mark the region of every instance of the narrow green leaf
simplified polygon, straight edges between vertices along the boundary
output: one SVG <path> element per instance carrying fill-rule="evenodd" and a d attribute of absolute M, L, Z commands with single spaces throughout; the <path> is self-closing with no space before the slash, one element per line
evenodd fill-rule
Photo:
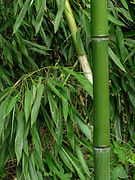
<path fill-rule="evenodd" d="M 5 120 L 4 116 L 6 107 L 7 107 L 7 100 L 5 100 L 1 103 L 0 108 L 0 136 L 1 136 L 4 126 Z"/>
<path fill-rule="evenodd" d="M 78 116 L 75 112 L 74 115 L 74 117 L 79 126 L 82 131 L 86 136 L 86 137 L 90 138 L 88 139 L 92 141 L 92 136 L 90 132 L 90 130 L 88 126 L 89 125 L 87 125 L 83 122 L 79 116 L 79 114 Z"/>
<path fill-rule="evenodd" d="M 109 13 L 108 16 L 109 21 L 110 21 L 115 24 L 121 26 L 125 26 L 124 23 L 123 23 L 117 19 Z"/>
<path fill-rule="evenodd" d="M 109 46 L 109 55 L 110 57 L 113 61 L 119 68 L 125 72 L 126 72 L 126 71 L 119 59 L 116 55 Z"/>
<path fill-rule="evenodd" d="M 56 128 L 56 132 L 55 130 L 57 137 L 57 138 L 55 150 L 56 156 L 57 154 L 58 153 L 60 148 L 62 144 L 63 136 L 63 119 L 61 105 L 59 102 L 59 110 L 58 113 L 59 111 L 58 118 L 58 122 Z"/>
<path fill-rule="evenodd" d="M 89 39 L 91 37 L 90 24 L 89 20 L 88 19 L 88 18 L 85 13 L 84 13 L 82 17 L 83 21 L 84 28 L 85 28 L 86 35 Z"/>
<path fill-rule="evenodd" d="M 31 126 L 33 126 L 33 124 L 34 124 L 36 120 L 38 115 L 41 102 L 42 98 L 43 90 L 44 90 L 44 86 L 42 83 L 37 89 L 35 100 L 32 108 L 31 115 Z"/>
<path fill-rule="evenodd" d="M 0 102 L 4 99 L 12 88 L 10 87 L 9 87 L 4 90 L 0 92 Z"/>
<path fill-rule="evenodd" d="M 1 173 L 4 169 L 5 171 L 5 167 L 4 167 L 9 159 L 8 148 L 8 141 L 6 140 L 3 144 L 0 149 L 0 171 Z"/>
<path fill-rule="evenodd" d="M 122 138 L 121 129 L 120 117 L 117 111 L 115 114 L 115 128 L 116 138 L 118 142 L 121 142 Z"/>
<path fill-rule="evenodd" d="M 40 45 L 41 44 L 34 43 L 25 39 L 23 39 L 23 41 L 26 45 L 32 47 L 30 46 L 35 47 L 41 50 L 50 50 L 48 47 Z"/>
<path fill-rule="evenodd" d="M 40 54 L 47 55 L 48 55 L 50 54 L 46 52 L 37 48 L 30 47 L 29 49 L 30 49 Z"/>
<path fill-rule="evenodd" d="M 128 5 L 128 9 L 132 18 L 132 19 L 134 22 L 135 24 L 135 2 L 134 2 L 127 0 L 126 1 Z"/>
<path fill-rule="evenodd" d="M 38 180 L 38 179 L 37 175 L 36 170 L 33 165 L 30 159 L 29 162 L 29 167 L 30 179 L 34 180 Z"/>
<path fill-rule="evenodd" d="M 69 69 L 67 68 L 63 68 L 65 71 L 72 75 L 76 77 L 78 81 L 82 84 L 84 91 L 85 89 L 88 93 L 89 94 L 92 96 L 93 96 L 93 89 L 92 85 L 86 77 Z"/>
<path fill-rule="evenodd" d="M 125 60 L 124 63 L 133 56 L 135 55 L 135 47 L 128 55 Z"/>
<path fill-rule="evenodd" d="M 38 14 L 36 18 L 35 26 L 36 32 L 36 34 L 39 32 L 43 19 L 44 12 L 46 3 L 46 0 L 42 0 L 41 3 L 41 4 Z"/>
<path fill-rule="evenodd" d="M 24 139 L 23 146 L 23 150 L 28 157 L 29 155 L 29 147 L 28 140 L 25 136 L 25 129 L 26 127 L 24 125 Z"/>
<path fill-rule="evenodd" d="M 17 133 L 16 131 L 15 144 L 15 151 L 17 158 L 17 162 L 18 164 L 22 156 L 23 143 L 24 129 L 24 113 L 21 111 L 20 111 L 17 116 L 17 131 L 16 129 Z"/>
<path fill-rule="evenodd" d="M 58 12 L 57 12 L 54 24 L 54 32 L 56 33 L 59 27 L 60 23 L 63 13 L 65 6 L 65 0 L 62 0 L 61 4 L 60 2 L 58 8 Z"/>
<path fill-rule="evenodd" d="M 66 124 L 68 138 L 71 144 L 73 151 L 74 149 L 74 131 L 73 118 L 73 114 L 71 109 L 69 109 L 69 113 L 70 117 L 67 119 Z"/>
<path fill-rule="evenodd" d="M 68 158 L 62 150 L 60 148 L 59 153 L 61 158 L 65 164 L 70 170 L 74 172 L 74 170 L 71 163 L 70 162 Z"/>
<path fill-rule="evenodd" d="M 30 90 L 28 88 L 25 93 L 24 105 L 24 109 L 26 122 L 26 124 L 30 115 L 32 103 L 32 94 Z"/>
<path fill-rule="evenodd" d="M 20 13 L 17 18 L 13 28 L 13 34 L 16 33 L 16 32 L 20 26 L 22 22 L 29 7 L 31 0 L 26 0 L 22 8 Z"/>
<path fill-rule="evenodd" d="M 51 82 L 50 83 L 48 79 L 47 84 L 54 93 L 61 99 L 61 95 L 59 91 L 55 88 Z"/>
<path fill-rule="evenodd" d="M 131 89 L 133 88 L 128 88 L 128 91 L 127 92 L 131 103 L 134 108 L 135 108 L 135 92 Z"/>
<path fill-rule="evenodd" d="M 50 152 L 47 148 L 45 151 L 46 160 L 48 165 L 50 169 L 50 171 L 51 169 L 54 174 L 56 174 L 61 180 L 63 178 L 64 179 L 63 175 L 64 177 L 63 173 L 60 172 L 55 165 L 52 159 L 52 157 Z"/>
<path fill-rule="evenodd" d="M 122 61 L 123 63 L 126 58 L 126 52 L 124 42 L 124 37 L 122 31 L 120 27 L 117 27 L 116 30 L 118 40 L 119 50 L 120 48 L 120 53 Z"/>
<path fill-rule="evenodd" d="M 65 98 L 62 98 L 62 106 L 64 119 L 67 120 L 67 118 L 69 111 L 68 103 L 67 99 L 68 101 L 68 96 L 66 91 L 62 91 L 61 94 L 63 95 L 61 96 Z"/>
<path fill-rule="evenodd" d="M 126 0 L 121 0 L 121 2 L 126 9 L 128 9 L 128 4 L 127 6 Z"/>
<path fill-rule="evenodd" d="M 53 94 L 49 91 L 46 93 L 48 94 L 48 98 L 50 107 L 50 112 L 51 110 L 52 117 L 56 125 L 58 125 L 58 108 L 56 102 L 53 98 Z"/>
<path fill-rule="evenodd" d="M 22 158 L 23 156 L 22 161 L 22 167 L 25 178 L 28 176 L 28 158 L 24 152 L 23 151 L 23 155 Z"/>
<path fill-rule="evenodd" d="M 14 126 L 15 116 L 15 105 L 13 109 L 12 120 L 11 133 L 10 142 L 12 139 L 13 134 L 14 130 Z"/>
<path fill-rule="evenodd" d="M 41 159 L 42 159 L 42 147 L 41 142 L 38 131 L 35 125 L 31 128 L 31 133 L 33 142 L 35 146 L 35 148 Z"/>
<path fill-rule="evenodd" d="M 52 122 L 47 112 L 43 107 L 44 106 L 41 106 L 42 108 L 43 115 L 48 128 L 50 132 L 54 138 L 56 141 L 57 139 L 57 137 L 54 131 Z"/>
<path fill-rule="evenodd" d="M 36 11 L 40 11 L 39 10 L 41 6 L 42 0 L 35 0 L 35 5 Z"/>
<path fill-rule="evenodd" d="M 77 44 L 78 44 L 81 51 L 79 52 L 78 53 L 79 56 L 84 55 L 86 54 L 84 48 L 83 44 L 80 33 L 79 31 L 76 32 L 76 36 Z"/>
<path fill-rule="evenodd" d="M 90 177 L 90 173 L 88 167 L 86 163 L 86 161 L 80 148 L 77 143 L 75 147 L 76 147 L 75 150 L 76 148 L 76 153 L 78 158 L 80 162 L 80 164 L 82 167 L 85 173 Z"/>
<path fill-rule="evenodd" d="M 43 180 L 42 173 L 41 175 L 40 171 L 37 171 L 38 180 Z"/>
<path fill-rule="evenodd" d="M 44 173 L 45 171 L 44 163 L 42 159 L 36 151 L 32 152 L 34 153 L 36 166 L 39 168 L 37 169 L 41 169 Z"/>
<path fill-rule="evenodd" d="M 86 179 L 83 173 L 82 172 L 81 168 L 80 167 L 76 161 L 74 160 L 73 156 L 74 155 L 70 153 L 66 150 L 68 149 L 62 148 L 63 151 L 69 159 L 71 163 L 72 163 L 76 170 L 80 179 L 81 180 L 86 180 Z"/>
<path fill-rule="evenodd" d="M 13 85 L 12 81 L 10 80 L 9 75 L 7 70 L 1 66 L 0 67 L 0 76 L 9 86 Z"/>
<path fill-rule="evenodd" d="M 17 98 L 16 97 L 12 97 L 9 101 L 6 108 L 5 113 L 5 117 L 9 114 L 15 105 L 17 100 Z"/>

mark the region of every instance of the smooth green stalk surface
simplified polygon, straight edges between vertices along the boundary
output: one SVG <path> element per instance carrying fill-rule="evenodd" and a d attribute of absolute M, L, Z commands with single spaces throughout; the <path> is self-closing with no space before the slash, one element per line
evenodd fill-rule
<path fill-rule="evenodd" d="M 110 138 L 109 111 L 109 89 L 108 68 L 108 27 L 107 4 L 107 0 L 92 0 L 92 15 L 91 13 L 92 19 L 92 48 L 94 72 L 93 76 L 94 78 L 93 84 L 94 106 L 94 144 L 93 142 L 94 148 L 94 170 L 95 180 L 109 180 L 110 178 L 109 156 L 110 150 L 108 147 L 110 146 Z"/>
<path fill-rule="evenodd" d="M 94 160 L 95 174 L 95 180 L 108 180 L 110 179 L 110 175 L 109 171 L 110 165 L 109 159 L 110 153 L 110 148 L 94 148 L 94 154 L 95 162 Z"/>
<path fill-rule="evenodd" d="M 105 0 L 92 0 L 92 11 L 91 9 L 92 13 L 92 36 L 108 36 L 108 21 L 107 16 L 108 18 L 107 7 L 107 1 Z"/>
<path fill-rule="evenodd" d="M 93 51 L 94 71 L 94 91 L 93 89 L 94 97 L 94 146 L 97 147 L 101 147 L 108 146 L 110 141 L 109 130 L 109 97 L 108 78 L 108 50 L 107 45 L 108 47 L 108 41 L 106 40 L 95 40 L 97 39 L 93 40 Z"/>

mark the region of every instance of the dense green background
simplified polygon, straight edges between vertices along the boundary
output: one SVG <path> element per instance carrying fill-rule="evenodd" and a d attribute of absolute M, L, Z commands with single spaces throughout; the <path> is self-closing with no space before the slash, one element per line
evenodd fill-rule
<path fill-rule="evenodd" d="M 84 76 L 81 71 L 77 56 L 69 29 L 63 13 L 65 0 L 12 0 L 1 0 L 0 3 L 0 178 L 11 179 L 15 178 L 28 180 L 57 179 L 67 180 L 72 179 L 93 179 L 93 152 L 92 148 L 93 126 L 93 113 L 92 86 Z M 135 16 L 134 12 L 135 4 L 135 0 L 127 4 L 125 0 L 108 0 L 108 7 L 109 33 L 109 65 L 110 107 L 111 135 L 111 179 L 115 180 L 122 179 L 135 179 L 135 173 L 134 169 L 135 159 L 134 151 L 135 135 L 135 49 Z M 91 4 L 90 0 L 70 0 L 71 7 L 85 48 L 91 68 L 93 69 L 93 64 L 91 56 Z M 80 44 L 80 37 L 77 37 L 78 44 Z"/>

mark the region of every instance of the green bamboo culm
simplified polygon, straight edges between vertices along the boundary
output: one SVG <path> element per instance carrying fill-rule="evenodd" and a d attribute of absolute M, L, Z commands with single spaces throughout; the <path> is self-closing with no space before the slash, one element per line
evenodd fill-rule
<path fill-rule="evenodd" d="M 109 180 L 110 178 L 110 133 L 109 112 L 109 88 L 108 67 L 108 19 L 107 4 L 107 0 L 92 0 L 91 3 L 91 7 L 92 29 L 92 48 L 93 70 L 93 86 L 94 108 L 94 138 L 93 143 L 94 149 L 93 147 L 94 155 L 94 176 L 95 180 Z"/>
<path fill-rule="evenodd" d="M 84 72 L 86 77 L 90 82 L 92 84 L 93 84 L 93 80 L 92 73 L 90 66 L 88 62 L 88 60 L 83 44 L 79 33 L 78 30 L 72 11 L 70 4 L 68 0 L 66 0 L 65 3 L 65 7 L 64 11 L 66 19 L 68 23 L 69 28 L 72 36 L 72 41 L 73 39 L 74 46 L 76 50 L 79 60 L 80 63 L 83 71 Z M 78 41 L 77 39 L 78 36 Z"/>

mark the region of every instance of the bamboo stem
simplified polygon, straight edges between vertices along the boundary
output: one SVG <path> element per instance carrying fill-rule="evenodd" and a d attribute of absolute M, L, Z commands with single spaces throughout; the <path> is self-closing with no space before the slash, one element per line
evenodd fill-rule
<path fill-rule="evenodd" d="M 92 19 L 92 48 L 93 68 L 94 66 L 93 75 L 93 83 L 94 111 L 94 162 L 94 166 L 95 180 L 109 180 L 110 178 L 110 167 L 109 163 L 110 149 L 110 134 L 109 113 L 109 88 L 108 67 L 108 30 L 107 9 L 107 0 L 92 0 L 91 4 L 92 6 L 92 10 L 91 8 L 92 14 L 91 13 Z"/>
<path fill-rule="evenodd" d="M 110 178 L 110 174 L 108 170 L 109 164 L 110 148 L 106 147 L 108 148 L 94 148 L 94 155 L 95 159 L 94 164 L 95 170 L 94 168 L 95 174 L 95 179 L 98 180 L 109 180 Z"/>
<path fill-rule="evenodd" d="M 82 42 L 81 41 L 81 46 L 80 43 L 79 45 L 76 37 L 78 32 L 77 26 L 72 12 L 72 10 L 70 4 L 68 0 L 66 0 L 65 4 L 65 8 L 64 11 L 66 19 L 68 23 L 69 27 L 72 37 L 74 45 L 78 55 L 79 61 L 81 65 L 82 69 L 85 74 L 86 77 L 90 82 L 91 83 L 93 84 L 93 80 L 92 73 L 90 66 L 88 62 L 88 59 L 85 52 Z"/>

